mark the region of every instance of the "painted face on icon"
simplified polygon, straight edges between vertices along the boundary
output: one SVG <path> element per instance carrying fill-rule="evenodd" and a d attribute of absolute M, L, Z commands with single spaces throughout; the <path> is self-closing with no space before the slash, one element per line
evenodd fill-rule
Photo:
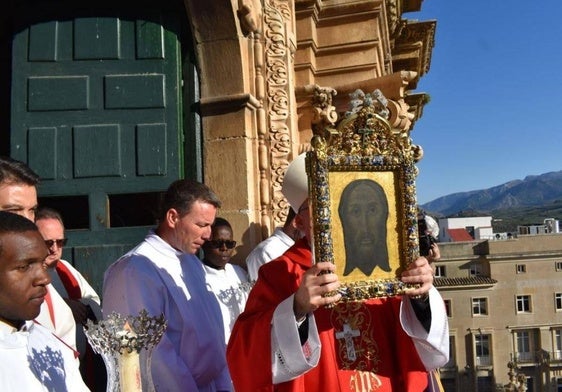
<path fill-rule="evenodd" d="M 357 268 L 369 276 L 377 266 L 387 272 L 391 270 L 389 263 L 386 241 L 387 231 L 386 227 L 388 216 L 388 203 L 383 188 L 374 181 L 365 179 L 354 181 L 347 185 L 342 193 L 338 210 L 342 225 L 346 255 L 346 262 L 344 272 L 344 277 Z"/>

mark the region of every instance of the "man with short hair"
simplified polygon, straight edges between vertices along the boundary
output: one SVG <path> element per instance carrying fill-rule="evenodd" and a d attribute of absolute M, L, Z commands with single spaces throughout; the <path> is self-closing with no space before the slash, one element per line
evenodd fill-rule
<path fill-rule="evenodd" d="M 0 157 L 0 211 L 8 211 L 22 216 L 34 222 L 38 204 L 36 187 L 39 183 L 39 176 L 35 173 L 24 163 L 8 157 Z M 36 319 L 40 323 L 51 330 L 67 344 L 76 350 L 76 324 L 71 310 L 53 286 L 49 283 L 47 296 L 41 307 L 41 311 Z"/>
<path fill-rule="evenodd" d="M 296 215 L 293 209 L 289 205 L 287 216 L 284 225 L 275 229 L 273 234 L 258 244 L 248 255 L 246 259 L 246 264 L 249 276 L 251 281 L 256 281 L 258 276 L 258 269 L 264 264 L 282 255 L 288 249 L 302 236 L 296 226 L 295 219 Z"/>
<path fill-rule="evenodd" d="M 46 262 L 52 277 L 52 284 L 70 308 L 77 326 L 76 344 L 82 358 L 86 351 L 87 340 L 82 328 L 88 320 L 96 321 L 101 318 L 100 297 L 79 271 L 74 268 L 68 261 L 61 259 L 64 245 L 66 244 L 65 231 L 62 217 L 58 211 L 47 207 L 42 207 L 37 210 L 36 217 L 36 224 L 47 245 L 49 252 Z"/>
<path fill-rule="evenodd" d="M 39 184 L 39 176 L 34 173 L 29 167 L 22 162 L 13 159 L 9 157 L 0 157 L 0 210 L 11 212 L 21 215 L 32 221 L 35 221 L 35 212 L 38 207 L 36 186 Z"/>
<path fill-rule="evenodd" d="M 188 180 L 178 180 L 171 184 L 164 196 L 157 227 L 148 234 L 144 241 L 110 266 L 104 275 L 103 310 L 106 317 L 112 312 L 135 316 L 144 309 L 153 317 L 163 315 L 167 322 L 167 327 L 161 340 L 153 350 L 151 370 L 155 389 L 159 391 L 187 391 L 214 392 L 231 390 L 231 381 L 226 363 L 223 325 L 221 312 L 214 294 L 206 288 L 203 264 L 195 255 L 206 241 L 211 238 L 211 228 L 221 203 L 213 191 L 203 184 Z"/>
<path fill-rule="evenodd" d="M 45 263 L 48 252 L 44 241 L 33 222 L 16 214 L 0 211 L 0 364 L 0 391 L 87 391 L 88 389 L 81 378 L 75 351 L 64 343 L 45 327 L 32 321 L 39 314 L 41 305 L 47 294 L 47 285 L 51 282 Z"/>
<path fill-rule="evenodd" d="M 238 315 L 243 311 L 248 292 L 251 287 L 248 281 L 248 277 L 246 271 L 241 267 L 230 262 L 236 246 L 236 241 L 233 240 L 233 230 L 231 224 L 225 219 L 217 216 L 212 226 L 212 232 L 210 240 L 206 241 L 203 246 L 204 256 L 202 260 L 207 285 L 215 295 L 222 312 L 225 336 L 225 345 L 228 341 L 230 336 L 230 332 Z"/>
<path fill-rule="evenodd" d="M 66 243 L 64 223 L 59 212 L 51 208 L 46 207 L 42 207 L 37 210 L 35 222 L 48 247 L 49 255 L 46 261 L 49 268 L 56 272 L 60 280 L 58 286 L 55 286 L 72 310 L 76 323 L 85 324 L 88 318 L 96 322 L 97 318 L 93 312 L 101 316 L 101 309 L 97 312 L 101 302 L 99 296 L 79 271 L 74 268 L 68 261 L 62 259 L 63 249 Z"/>

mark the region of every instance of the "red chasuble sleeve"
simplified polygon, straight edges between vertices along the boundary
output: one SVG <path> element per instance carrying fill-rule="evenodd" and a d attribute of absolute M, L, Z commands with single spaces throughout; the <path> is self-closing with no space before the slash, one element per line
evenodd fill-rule
<path fill-rule="evenodd" d="M 244 311 L 238 318 L 233 328 L 227 350 L 227 359 L 235 390 L 240 391 L 273 391 L 271 364 L 271 324 L 274 311 L 277 306 L 296 291 L 299 285 L 305 269 L 310 267 L 311 255 L 307 245 L 301 240 L 291 248 L 281 257 L 262 266 L 259 271 L 258 280 L 249 295 Z"/>

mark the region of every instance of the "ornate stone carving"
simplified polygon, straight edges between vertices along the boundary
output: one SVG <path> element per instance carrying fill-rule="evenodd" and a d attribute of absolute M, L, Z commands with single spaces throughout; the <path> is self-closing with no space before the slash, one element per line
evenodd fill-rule
<path fill-rule="evenodd" d="M 292 59 L 293 55 L 287 34 L 287 27 L 292 25 L 292 12 L 290 4 L 286 1 L 272 1 L 264 3 L 264 32 L 265 88 L 267 135 L 265 141 L 269 148 L 260 150 L 260 154 L 268 154 L 262 158 L 269 163 L 269 168 L 260 168 L 260 177 L 268 183 L 269 192 L 262 188 L 261 197 L 262 211 L 272 212 L 274 226 L 281 224 L 285 220 L 287 203 L 281 193 L 281 187 L 283 176 L 290 160 L 292 150 L 291 145 L 292 139 L 290 133 L 290 112 L 291 98 L 290 73 L 292 69 Z M 261 221 L 264 226 L 269 226 L 270 222 Z M 265 194 L 270 196 L 265 200 Z"/>
<path fill-rule="evenodd" d="M 239 8 L 237 11 L 237 15 L 240 21 L 241 28 L 243 33 L 247 35 L 251 33 L 258 33 L 261 29 L 261 22 L 262 18 L 261 9 L 261 4 L 259 0 L 239 0 L 238 4 Z"/>

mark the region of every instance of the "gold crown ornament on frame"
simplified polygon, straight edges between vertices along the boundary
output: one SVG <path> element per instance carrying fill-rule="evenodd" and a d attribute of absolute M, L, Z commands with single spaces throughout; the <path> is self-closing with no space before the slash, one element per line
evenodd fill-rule
<path fill-rule="evenodd" d="M 421 148 L 413 144 L 408 131 L 393 129 L 388 120 L 387 100 L 379 89 L 367 94 L 358 89 L 350 95 L 350 109 L 338 120 L 331 102 L 336 90 L 317 88 L 314 97 L 315 122 L 314 135 L 311 141 L 313 149 L 307 153 L 306 161 L 314 231 L 315 262 L 329 261 L 336 265 L 336 271 L 342 284 L 339 291 L 345 302 L 400 295 L 417 286 L 402 283 L 398 278 L 405 267 L 419 255 L 415 180 L 419 171 L 415 165 L 423 154 Z"/>

